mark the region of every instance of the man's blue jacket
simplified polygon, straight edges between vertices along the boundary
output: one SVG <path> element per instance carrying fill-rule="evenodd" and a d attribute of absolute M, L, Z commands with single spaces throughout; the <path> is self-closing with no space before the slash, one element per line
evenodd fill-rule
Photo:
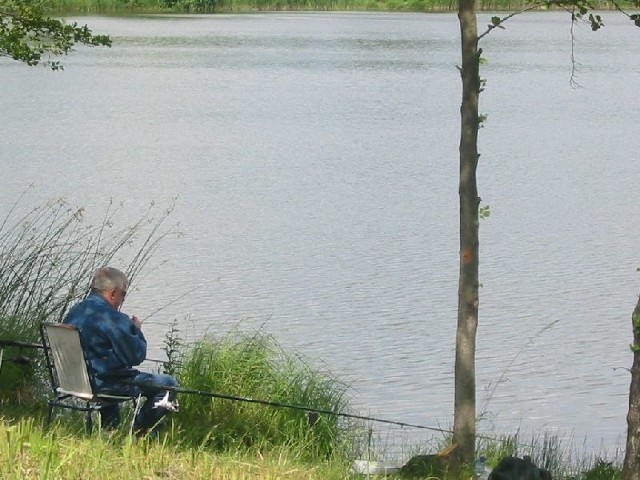
<path fill-rule="evenodd" d="M 79 327 L 85 350 L 85 354 L 94 374 L 97 389 L 109 388 L 109 385 L 117 384 L 121 380 L 134 376 L 138 372 L 132 367 L 143 362 L 146 356 L 147 344 L 145 337 L 128 316 L 112 307 L 99 293 L 91 293 L 86 299 L 72 307 L 63 322 Z"/>

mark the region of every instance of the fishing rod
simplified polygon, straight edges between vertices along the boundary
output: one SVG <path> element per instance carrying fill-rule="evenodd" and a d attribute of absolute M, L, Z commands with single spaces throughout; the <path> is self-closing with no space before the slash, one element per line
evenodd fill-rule
<path fill-rule="evenodd" d="M 227 394 L 217 393 L 195 389 L 189 389 L 181 387 L 158 386 L 144 382 L 126 382 L 132 385 L 143 387 L 159 388 L 163 390 L 186 394 L 191 394 L 203 396 L 271 406 L 288 408 L 303 411 L 310 413 L 323 414 L 374 422 L 394 425 L 402 427 L 415 428 L 449 434 L 453 434 L 453 430 L 427 426 L 362 415 L 339 412 L 326 409 L 317 408 L 283 402 L 279 402 L 240 396 Z M 503 443 L 507 440 L 477 433 L 476 438 Z M 536 444 L 518 443 L 519 446 L 526 447 L 537 448 Z M 309 417 L 309 421 L 313 426 L 317 422 L 317 418 Z"/>
<path fill-rule="evenodd" d="M 45 348 L 44 344 L 28 342 L 20 341 L 5 339 L 0 339 L 0 347 L 11 347 L 26 348 L 41 349 Z"/>
<path fill-rule="evenodd" d="M 453 430 L 427 426 L 362 415 L 340 412 L 336 412 L 331 410 L 311 407 L 283 402 L 272 401 L 228 394 L 217 393 L 195 389 L 191 389 L 180 387 L 160 386 L 146 382 L 124 382 L 131 385 L 148 388 L 154 388 L 177 393 L 197 395 L 264 405 L 276 407 L 280 407 L 303 411 L 309 413 L 332 415 L 334 416 L 374 422 L 394 425 L 402 427 L 422 429 L 442 433 L 453 434 Z M 482 434 L 477 434 L 476 438 L 503 443 L 505 440 Z M 518 443 L 519 446 L 536 448 L 537 446 L 530 444 L 522 443 Z M 312 418 L 310 415 L 309 420 L 313 426 L 317 422 L 317 418 Z"/>
<path fill-rule="evenodd" d="M 163 390 L 184 394 L 189 394 L 244 402 L 286 408 L 303 411 L 308 413 L 323 414 L 355 419 L 396 425 L 398 426 L 415 428 L 447 433 L 454 433 L 449 430 L 397 421 L 341 412 L 336 412 L 331 410 L 311 407 L 283 402 L 272 401 L 247 397 L 179 387 L 162 386 L 162 387 L 146 382 L 125 382 L 128 384 L 140 387 L 149 388 L 160 388 Z M 315 419 L 309 419 L 315 424 Z"/>

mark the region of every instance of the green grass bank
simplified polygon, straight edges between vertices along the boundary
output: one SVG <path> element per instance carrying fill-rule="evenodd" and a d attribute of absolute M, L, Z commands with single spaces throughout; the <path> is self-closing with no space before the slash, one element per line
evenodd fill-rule
<path fill-rule="evenodd" d="M 134 478 L 149 480 L 213 479 L 236 480 L 252 479 L 273 480 L 339 480 L 373 478 L 386 478 L 398 480 L 469 480 L 474 477 L 469 470 L 458 476 L 435 471 L 395 473 L 384 476 L 355 474 L 352 469 L 352 462 L 340 456 L 310 459 L 302 457 L 294 446 L 290 445 L 267 449 L 237 448 L 225 451 L 184 443 L 187 433 L 174 426 L 157 439 L 137 438 L 121 431 L 115 433 L 96 430 L 90 435 L 86 434 L 81 424 L 66 420 L 48 427 L 44 426 L 42 413 L 22 411 L 17 417 L 4 414 L 0 417 L 0 478 L 7 480 L 79 480 L 98 477 L 104 480 L 118 480 Z M 533 457 L 536 464 L 548 466 L 555 480 L 621 480 L 621 469 L 617 463 L 596 457 L 571 458 L 563 445 L 547 437 L 535 446 L 546 451 L 545 455 Z M 515 445 L 517 438 L 511 436 L 500 443 L 485 444 L 481 453 L 489 455 L 486 465 L 494 466 L 500 458 L 509 455 L 525 455 L 531 452 L 519 450 Z"/>
<path fill-rule="evenodd" d="M 238 480 L 244 479 L 341 480 L 348 477 L 347 466 L 328 461 L 305 463 L 285 449 L 271 451 L 259 456 L 256 452 L 240 451 L 225 453 L 215 453 L 203 448 L 188 448 L 181 445 L 178 432 L 171 433 L 158 442 L 124 435 L 109 436 L 101 432 L 88 437 L 62 426 L 46 429 L 34 419 L 25 418 L 20 420 L 0 419 L 0 478 L 7 480 L 74 480 L 97 478 L 104 480 L 141 479 L 194 479 L 215 479 Z"/>

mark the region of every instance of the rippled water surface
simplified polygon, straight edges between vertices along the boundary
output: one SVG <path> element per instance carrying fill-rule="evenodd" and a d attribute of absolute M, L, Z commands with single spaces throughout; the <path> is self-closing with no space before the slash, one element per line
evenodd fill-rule
<path fill-rule="evenodd" d="M 126 301 L 131 312 L 145 317 L 167 303 L 145 326 L 154 354 L 160 355 L 165 331 L 175 317 L 189 335 L 260 329 L 274 335 L 282 345 L 326 366 L 353 386 L 354 402 L 367 414 L 421 425 L 451 427 L 453 404 L 453 366 L 457 295 L 458 248 L 459 28 L 455 14 L 280 14 L 78 19 L 115 40 L 112 49 L 81 49 L 65 59 L 66 71 L 56 73 L 0 59 L 0 214 L 5 215 L 14 198 L 34 183 L 28 202 L 65 195 L 72 205 L 84 205 L 89 218 L 100 218 L 110 198 L 125 202 L 122 224 L 134 220 L 151 200 L 162 204 L 178 197 L 173 219 L 185 235 L 164 245 L 156 258 L 168 262 L 144 280 Z M 549 431 L 586 441 L 589 449 L 618 446 L 625 439 L 631 314 L 639 289 L 638 113 L 639 31 L 615 14 L 606 15 L 607 28 L 595 34 L 585 25 L 573 31 L 578 88 L 571 88 L 571 36 L 569 19 L 560 13 L 521 15 L 483 40 L 485 89 L 480 106 L 487 119 L 480 138 L 479 190 L 492 215 L 481 223 L 481 303 L 477 366 L 480 427 L 484 432 Z M 489 14 L 480 17 L 479 25 L 489 24 Z"/>

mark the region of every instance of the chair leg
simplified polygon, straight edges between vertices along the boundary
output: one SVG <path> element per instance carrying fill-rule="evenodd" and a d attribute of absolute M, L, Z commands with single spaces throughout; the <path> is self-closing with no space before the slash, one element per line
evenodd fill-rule
<path fill-rule="evenodd" d="M 130 429 L 129 433 L 132 434 L 134 433 L 134 430 L 136 418 L 140 410 L 141 406 L 141 400 L 142 396 L 140 393 L 137 397 L 133 397 L 132 401 L 134 405 L 134 409 L 132 417 Z"/>
<path fill-rule="evenodd" d="M 48 409 L 47 422 L 46 426 L 49 427 L 51 423 L 53 414 L 53 410 L 54 406 L 50 403 L 49 402 Z"/>
<path fill-rule="evenodd" d="M 92 415 L 92 411 L 91 407 L 89 403 L 87 403 L 87 416 L 86 425 L 87 433 L 90 434 L 92 433 L 93 425 Z"/>

